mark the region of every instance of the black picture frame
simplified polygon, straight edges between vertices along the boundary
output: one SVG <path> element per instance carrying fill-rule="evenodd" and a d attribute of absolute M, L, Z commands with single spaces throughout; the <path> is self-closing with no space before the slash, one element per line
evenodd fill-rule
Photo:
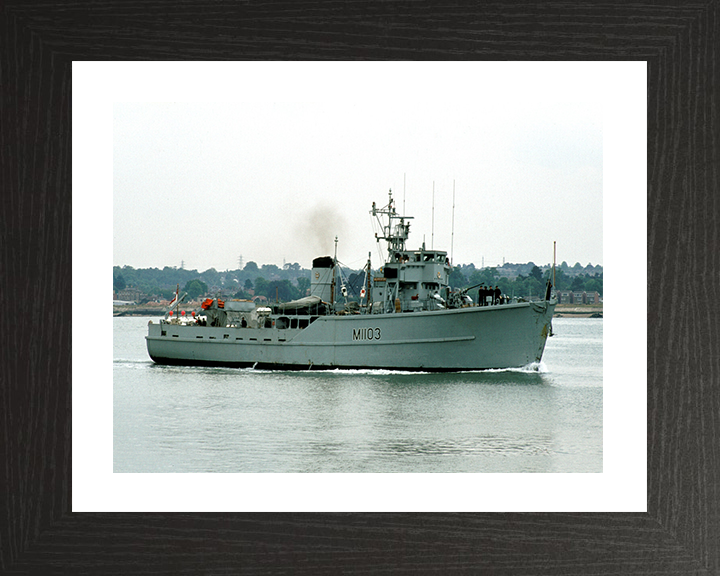
<path fill-rule="evenodd" d="M 720 127 L 718 118 L 720 26 L 717 1 L 616 3 L 457 3 L 435 6 L 425 1 L 369 3 L 274 3 L 209 1 L 201 3 L 155 0 L 138 4 L 108 1 L 50 5 L 7 0 L 0 7 L 0 186 L 4 205 L 0 213 L 0 302 L 6 318 L 0 338 L 0 572 L 11 574 L 131 574 L 398 573 L 547 574 L 720 574 L 720 322 L 715 301 L 720 283 L 719 193 Z M 640 60 L 648 61 L 648 429 L 648 513 L 444 513 L 100 514 L 72 513 L 71 365 L 73 356 L 71 336 L 72 292 L 92 289 L 72 284 L 72 154 L 71 112 L 73 60 L 168 60 L 339 59 Z"/>

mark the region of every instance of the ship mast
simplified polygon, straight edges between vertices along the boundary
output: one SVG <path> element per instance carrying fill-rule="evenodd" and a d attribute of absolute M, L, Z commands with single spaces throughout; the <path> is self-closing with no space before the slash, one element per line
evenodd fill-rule
<path fill-rule="evenodd" d="M 331 285 L 331 304 L 334 308 L 335 302 L 335 292 L 337 269 L 337 250 L 338 238 L 339 237 L 335 236 L 335 249 L 333 261 L 333 265 Z"/>
<path fill-rule="evenodd" d="M 397 214 L 392 196 L 392 192 L 390 189 L 388 205 L 379 209 L 373 201 L 371 215 L 377 218 L 379 224 L 382 231 L 382 235 L 376 234 L 376 241 L 385 240 L 387 243 L 388 259 L 391 259 L 394 254 L 405 250 L 405 243 L 409 234 L 410 223 L 405 221 L 413 218 Z M 384 224 L 381 220 L 382 215 L 387 216 L 388 223 Z"/>

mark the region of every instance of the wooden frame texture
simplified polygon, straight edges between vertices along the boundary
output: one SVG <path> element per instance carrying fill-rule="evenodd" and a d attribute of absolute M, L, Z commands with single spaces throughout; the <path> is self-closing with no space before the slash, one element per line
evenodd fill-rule
<path fill-rule="evenodd" d="M 574 574 L 720 574 L 720 311 L 720 258 L 718 176 L 720 169 L 720 18 L 717 0 L 681 2 L 459 2 L 434 5 L 424 0 L 397 2 L 292 2 L 149 0 L 140 4 L 110 0 L 50 4 L 7 0 L 0 5 L 0 230 L 0 300 L 5 319 L 0 346 L 0 571 L 5 574 L 89 574 L 444 573 L 555 575 Z M 80 514 L 71 512 L 71 95 L 72 60 L 140 60 L 353 59 L 641 60 L 648 61 L 648 513 L 406 514 Z"/>

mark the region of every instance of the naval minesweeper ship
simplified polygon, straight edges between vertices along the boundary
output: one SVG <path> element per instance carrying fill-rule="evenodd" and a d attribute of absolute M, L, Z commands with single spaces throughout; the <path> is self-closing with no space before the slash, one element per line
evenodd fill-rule
<path fill-rule="evenodd" d="M 328 369 L 343 368 L 439 371 L 458 371 L 523 367 L 540 362 L 551 326 L 556 301 L 548 284 L 544 300 L 534 301 L 488 297 L 475 304 L 466 291 L 452 290 L 448 284 L 452 267 L 446 251 L 426 249 L 424 242 L 418 250 L 407 249 L 411 217 L 398 214 L 390 191 L 388 204 L 381 208 L 373 203 L 371 214 L 378 221 L 381 231 L 374 237 L 387 243 L 387 256 L 379 274 L 373 274 L 369 257 L 359 301 L 347 301 L 346 288 L 340 278 L 337 254 L 313 259 L 310 295 L 295 301 L 258 306 L 249 301 L 206 299 L 194 317 L 167 316 L 158 323 L 150 321 L 146 339 L 148 352 L 154 363 L 165 364 L 252 367 L 260 369 Z"/>

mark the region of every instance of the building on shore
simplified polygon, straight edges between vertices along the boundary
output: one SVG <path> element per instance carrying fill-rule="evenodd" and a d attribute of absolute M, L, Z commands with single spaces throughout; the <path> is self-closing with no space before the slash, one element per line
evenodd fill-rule
<path fill-rule="evenodd" d="M 561 290 L 556 292 L 557 298 L 559 304 L 599 304 L 601 301 L 599 293 L 595 291 L 594 292 L 576 291 Z"/>

